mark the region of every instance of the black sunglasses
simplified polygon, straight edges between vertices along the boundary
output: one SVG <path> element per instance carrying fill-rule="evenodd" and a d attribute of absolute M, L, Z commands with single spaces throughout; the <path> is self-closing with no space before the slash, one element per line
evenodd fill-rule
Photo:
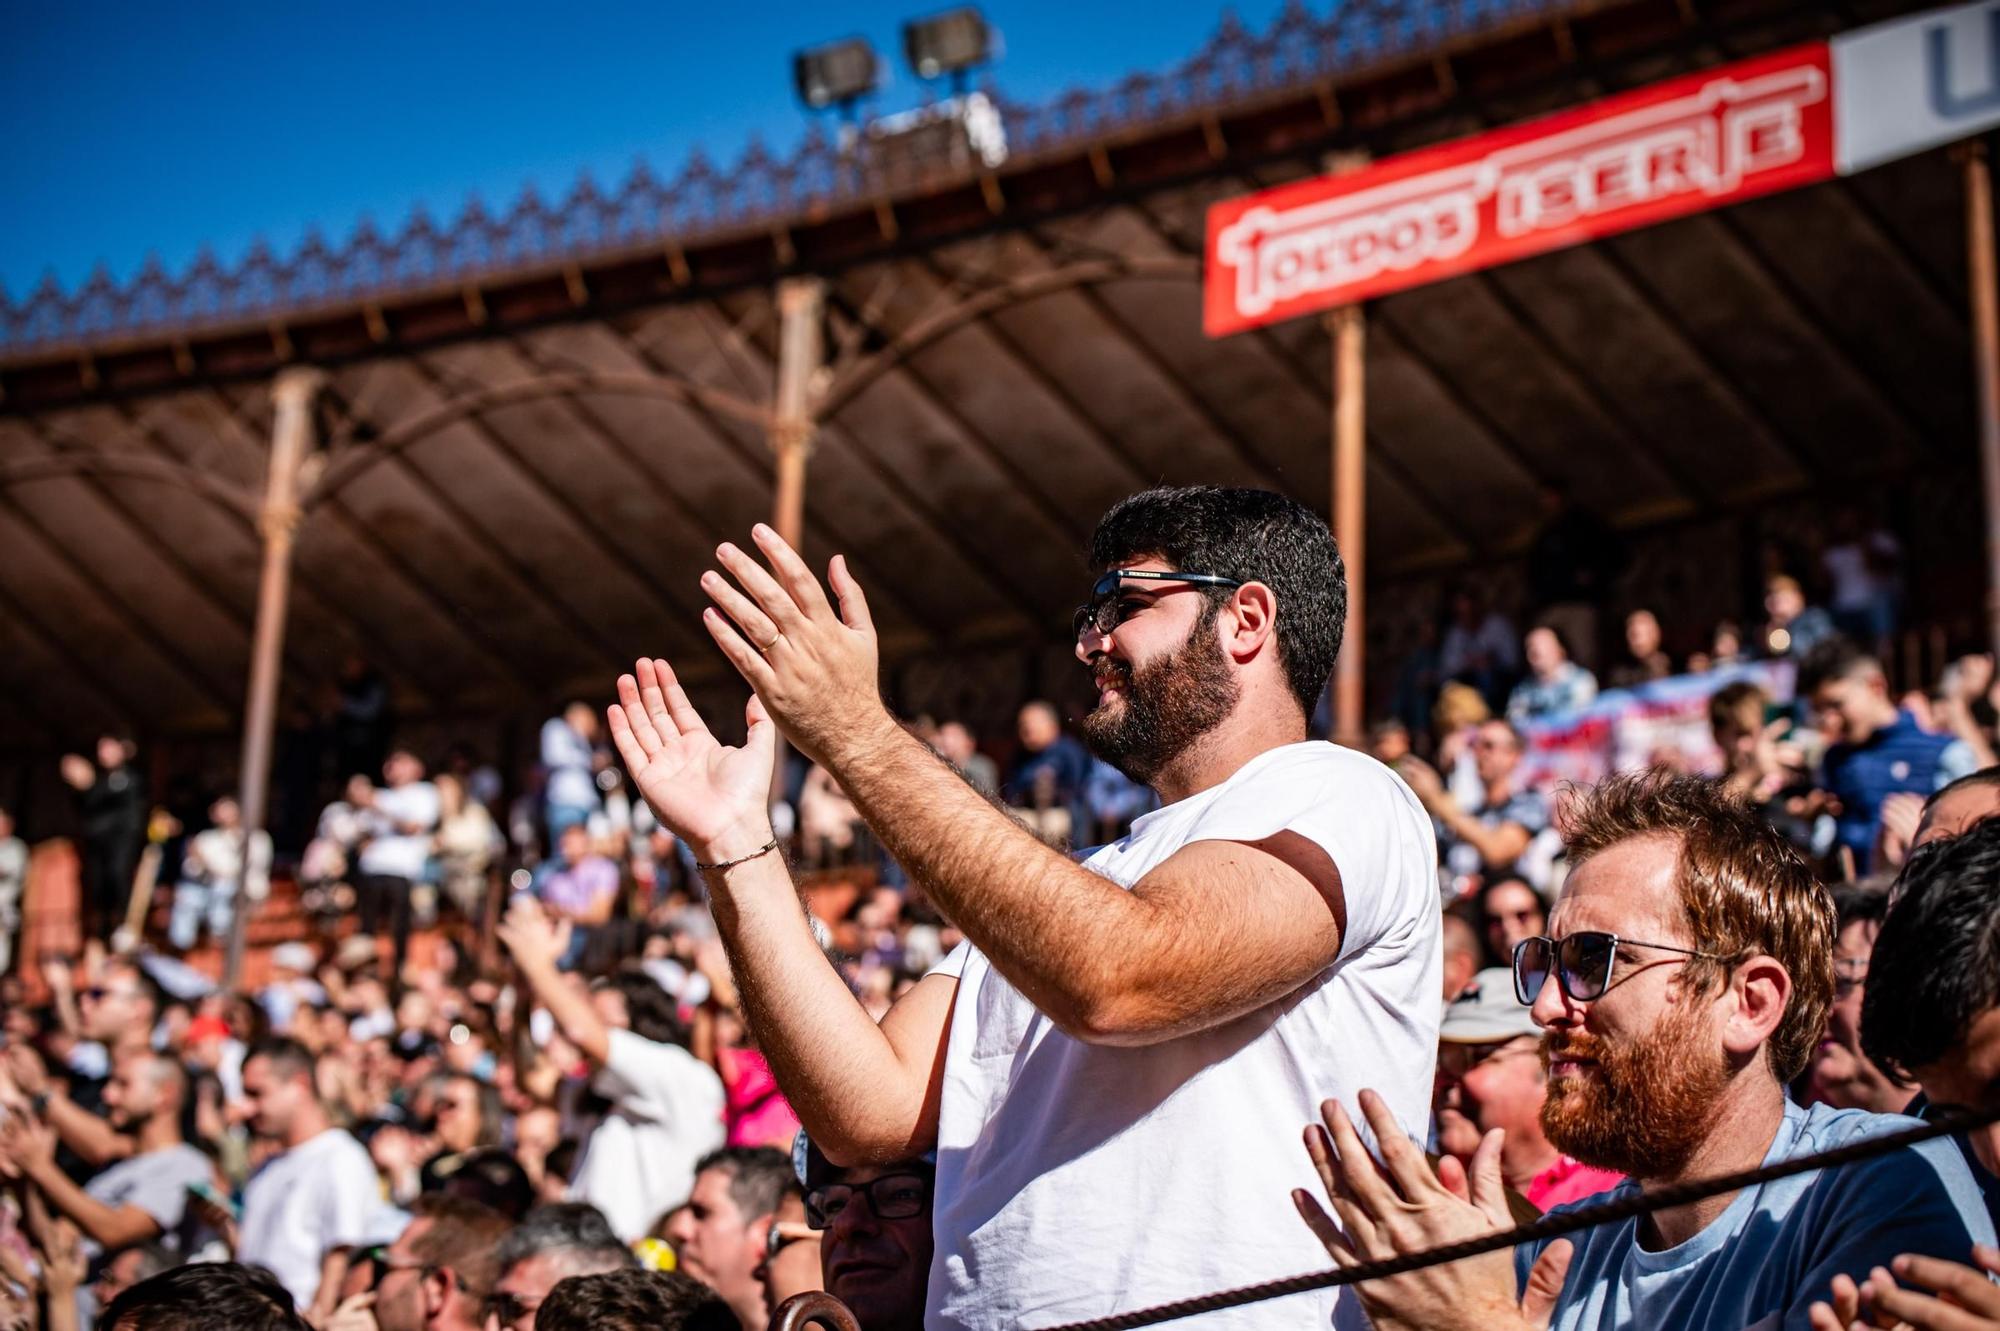
<path fill-rule="evenodd" d="M 1089 602 L 1074 611 L 1072 622 L 1073 638 L 1080 638 L 1088 627 L 1106 636 L 1114 631 L 1125 617 L 1119 593 L 1125 580 L 1186 583 L 1191 585 L 1235 588 L 1244 585 L 1244 581 L 1219 575 L 1173 570 L 1121 570 L 1113 569 L 1100 576 L 1093 585 Z"/>
<path fill-rule="evenodd" d="M 879 1220 L 914 1218 L 924 1213 L 931 1191 L 932 1179 L 924 1173 L 894 1173 L 884 1175 L 864 1185 L 829 1184 L 807 1191 L 804 1200 L 807 1224 L 815 1230 L 824 1230 L 861 1194 L 874 1215 Z"/>
<path fill-rule="evenodd" d="M 1593 1002 L 1608 989 L 1620 947 L 1641 947 L 1712 960 L 1725 960 L 1718 954 L 1675 946 L 1629 940 L 1604 931 L 1578 931 L 1557 940 L 1544 936 L 1529 937 L 1517 944 L 1513 952 L 1512 971 L 1517 1000 L 1524 1005 L 1532 1005 L 1554 971 L 1563 994 L 1574 1002 Z"/>

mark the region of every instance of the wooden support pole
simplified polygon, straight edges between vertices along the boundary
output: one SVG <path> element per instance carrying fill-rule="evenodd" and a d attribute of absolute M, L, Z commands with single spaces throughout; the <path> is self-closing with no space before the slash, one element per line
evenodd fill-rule
<path fill-rule="evenodd" d="M 224 987 L 232 990 L 240 984 L 247 919 L 254 904 L 247 893 L 253 839 L 265 828 L 277 690 L 288 607 L 292 553 L 301 513 L 299 490 L 301 473 L 314 444 L 313 403 L 325 380 L 323 372 L 302 366 L 280 372 L 272 388 L 275 410 L 265 498 L 258 522 L 264 545 L 247 694 L 240 777 L 241 841 L 235 899 L 226 955 Z"/>
<path fill-rule="evenodd" d="M 1988 579 L 1986 603 L 1989 650 L 2000 655 L 2000 288 L 1996 282 L 1995 231 L 1991 176 L 1985 141 L 1977 140 L 1963 145 L 1960 151 L 1965 188 L 1971 311 L 1973 316 L 1973 344 L 1979 415 L 1979 448 L 1984 498 Z"/>
<path fill-rule="evenodd" d="M 774 528 L 789 545 L 802 552 L 806 468 L 815 433 L 817 400 L 822 389 L 823 342 L 822 323 L 824 284 L 818 277 L 801 277 L 782 280 L 777 292 L 780 321 L 776 392 L 770 439 L 775 458 Z M 785 750 L 781 737 L 773 772 L 772 803 L 778 803 L 785 793 Z"/>
<path fill-rule="evenodd" d="M 1332 531 L 1344 564 L 1347 595 L 1347 610 L 1343 643 L 1335 669 L 1333 739 L 1358 748 L 1364 742 L 1366 638 L 1366 550 L 1365 505 L 1366 455 L 1365 362 L 1366 323 L 1361 305 L 1349 305 L 1328 312 L 1324 322 L 1332 338 L 1333 372 L 1332 433 L 1333 456 Z M 1369 157 L 1362 151 L 1345 151 L 1329 155 L 1325 164 L 1329 174 L 1342 175 L 1365 168 Z"/>

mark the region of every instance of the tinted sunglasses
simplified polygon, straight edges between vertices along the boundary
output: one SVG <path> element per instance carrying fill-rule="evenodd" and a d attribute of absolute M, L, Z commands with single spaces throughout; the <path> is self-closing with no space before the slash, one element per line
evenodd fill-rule
<path fill-rule="evenodd" d="M 1179 582 L 1192 585 L 1234 588 L 1244 585 L 1243 581 L 1218 575 L 1172 570 L 1114 570 L 1100 576 L 1093 585 L 1089 601 L 1074 612 L 1072 620 L 1073 638 L 1081 638 L 1088 627 L 1100 635 L 1108 635 L 1116 629 L 1126 616 L 1120 592 L 1125 581 Z"/>
<path fill-rule="evenodd" d="M 1672 945 L 1639 942 L 1601 931 L 1578 931 L 1557 940 L 1541 935 L 1524 939 L 1513 950 L 1512 971 L 1517 1000 L 1524 1005 L 1532 1005 L 1554 972 L 1563 994 L 1573 1002 L 1590 1002 L 1602 996 L 1609 987 L 1620 947 L 1645 948 L 1713 960 L 1725 960 L 1720 955 Z"/>

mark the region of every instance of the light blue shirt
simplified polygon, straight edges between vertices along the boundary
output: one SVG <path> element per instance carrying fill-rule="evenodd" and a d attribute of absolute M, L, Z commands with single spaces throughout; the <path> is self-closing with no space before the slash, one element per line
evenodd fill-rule
<path fill-rule="evenodd" d="M 1608 1331 L 1627 1328 L 1706 1328 L 1717 1331 L 1807 1331 L 1809 1305 L 1827 1298 L 1832 1277 L 1842 1272 L 1860 1279 L 1901 1252 L 1915 1252 L 1968 1263 L 1973 1242 L 1994 1243 L 1994 1228 L 1965 1162 L 1949 1139 L 1938 1139 L 1866 1161 L 1778 1180 L 1738 1194 L 1723 1214 L 1686 1242 L 1665 1251 L 1645 1251 L 1638 1243 L 1636 1218 L 1572 1234 L 1576 1249 L 1550 1331 Z M 1859 1138 L 1888 1134 L 1916 1125 L 1916 1119 L 1815 1106 L 1808 1110 L 1787 1102 L 1784 1119 L 1765 1164 L 1826 1150 Z M 1546 1241 L 1516 1249 L 1517 1278 L 1523 1282 Z M 1629 1182 L 1610 1196 L 1627 1196 L 1637 1185 Z"/>

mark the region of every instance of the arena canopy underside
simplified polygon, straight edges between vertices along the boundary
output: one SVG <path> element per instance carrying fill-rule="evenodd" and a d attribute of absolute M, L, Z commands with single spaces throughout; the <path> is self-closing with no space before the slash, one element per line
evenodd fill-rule
<path fill-rule="evenodd" d="M 289 366 L 320 369 L 281 675 L 288 705 L 319 699 L 351 655 L 372 660 L 392 682 L 402 715 L 443 725 L 602 694 L 640 652 L 671 657 L 700 690 L 736 691 L 697 621 L 709 551 L 773 515 L 776 443 L 808 439 L 802 531 L 814 562 L 844 550 L 870 592 L 901 701 L 976 711 L 1060 684 L 1091 524 L 1118 497 L 1156 481 L 1266 484 L 1329 508 L 1331 354 L 1318 318 L 1212 340 L 1202 334 L 1200 272 L 1205 208 L 1214 201 L 1319 172 L 1337 149 L 1383 156 L 1912 9 L 1909 5 L 1636 3 L 1423 6 L 1425 28 L 1391 5 L 1326 22 L 1290 12 L 1270 34 L 1226 30 L 1212 50 L 1173 77 L 1008 117 L 1012 154 L 996 169 L 943 161 L 828 185 L 820 159 L 709 171 L 659 187 L 654 236 L 599 197 L 287 259 L 13 303 L 0 317 L 0 745 L 25 760 L 118 725 L 155 739 L 228 736 L 240 724 L 256 607 L 274 379 Z M 1944 152 L 1369 302 L 1366 515 L 1375 659 L 1393 650 L 1443 575 L 1496 578 L 1531 540 L 1551 489 L 1608 518 L 1683 577 L 1683 595 L 1734 594 L 1732 555 L 1704 538 L 1752 511 L 1806 523 L 1824 502 L 1897 493 L 1926 513 L 1939 549 L 1911 551 L 1968 605 L 1977 605 L 1979 508 L 1962 177 Z M 803 424 L 776 413 L 782 280 L 817 279 L 823 354 Z M 1306 60 L 1293 49 L 1339 29 L 1374 42 Z"/>

